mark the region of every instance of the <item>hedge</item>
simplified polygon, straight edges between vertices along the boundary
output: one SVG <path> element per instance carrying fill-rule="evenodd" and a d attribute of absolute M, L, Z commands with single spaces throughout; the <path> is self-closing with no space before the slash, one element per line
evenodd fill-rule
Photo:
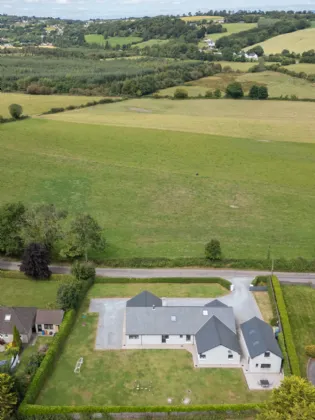
<path fill-rule="evenodd" d="M 278 310 L 279 310 L 282 327 L 284 338 L 285 345 L 287 352 L 291 368 L 292 374 L 297 376 L 301 376 L 299 361 L 294 344 L 292 332 L 286 307 L 282 291 L 279 280 L 276 276 L 272 276 L 272 283 L 275 294 Z"/>
<path fill-rule="evenodd" d="M 177 406 L 51 406 L 29 405 L 20 406 L 20 413 L 26 415 L 54 414 L 77 413 L 146 413 L 152 413 L 165 412 L 169 413 L 176 412 L 235 412 L 256 412 L 266 405 L 262 403 L 249 403 L 245 404 L 224 404 L 202 405 L 191 405 L 187 406 L 183 405 Z"/>
<path fill-rule="evenodd" d="M 50 110 L 43 113 L 40 115 L 44 115 L 58 113 L 63 112 L 69 110 L 79 109 L 93 106 L 101 104 L 105 104 L 122 101 L 122 99 L 118 98 L 117 99 L 107 98 L 103 98 L 98 101 L 93 101 L 85 103 L 87 104 L 77 105 L 70 105 L 64 108 L 65 107 L 59 107 L 51 108 Z"/>
<path fill-rule="evenodd" d="M 113 284 L 118 283 L 116 284 L 137 283 L 180 283 L 185 284 L 196 283 L 215 284 L 219 284 L 226 289 L 230 290 L 231 283 L 227 280 L 218 277 L 208 278 L 202 278 L 204 277 L 196 278 L 163 278 L 116 278 L 96 277 L 95 283 L 104 284 Z"/>
<path fill-rule="evenodd" d="M 54 368 L 54 365 L 60 354 L 70 332 L 74 324 L 76 317 L 76 312 L 73 310 L 69 310 L 65 315 L 61 325 L 58 333 L 54 338 L 53 343 L 50 345 L 45 357 L 37 371 L 27 391 L 24 399 L 20 407 L 21 411 L 28 404 L 33 404 L 36 400 L 40 391 L 43 387 L 44 383 Z"/>
<path fill-rule="evenodd" d="M 291 370 L 290 366 L 287 352 L 284 339 L 283 332 L 280 332 L 277 337 L 280 348 L 284 358 L 283 359 L 283 368 L 285 376 L 291 375 Z"/>
<path fill-rule="evenodd" d="M 256 276 L 253 282 L 252 281 L 253 286 L 267 286 L 270 276 L 265 275 L 258 275 L 260 276 Z"/>

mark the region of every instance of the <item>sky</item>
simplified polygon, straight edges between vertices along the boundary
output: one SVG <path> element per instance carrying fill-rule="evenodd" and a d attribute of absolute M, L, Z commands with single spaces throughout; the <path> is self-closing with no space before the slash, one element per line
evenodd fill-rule
<path fill-rule="evenodd" d="M 271 10 L 278 9 L 288 10 L 291 9 L 299 10 L 304 9 L 311 10 L 315 10 L 315 0 L 291 0 L 255 0 L 220 0 L 213 1 L 205 0 L 101 0 L 0 0 L 0 14 L 5 14 L 25 16 L 33 16 L 69 18 L 86 20 L 96 18 L 116 18 L 131 17 L 152 16 L 162 14 L 181 14 L 190 12 L 194 13 L 198 10 L 207 11 L 210 9 L 223 9 L 223 8 L 235 10 L 242 9 L 267 9 Z"/>

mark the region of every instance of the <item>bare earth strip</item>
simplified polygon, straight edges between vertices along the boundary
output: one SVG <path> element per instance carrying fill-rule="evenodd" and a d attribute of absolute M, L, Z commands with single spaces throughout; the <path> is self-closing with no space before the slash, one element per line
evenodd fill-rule
<path fill-rule="evenodd" d="M 258 140 L 283 141 L 315 143 L 315 122 L 314 118 L 315 108 L 315 103 L 279 101 L 267 101 L 263 102 L 223 100 L 189 100 L 185 101 L 159 100 L 146 98 L 132 100 L 114 104 L 104 105 L 46 116 L 45 118 L 62 121 L 104 125 L 146 128 L 211 134 L 242 138 L 250 138 Z M 138 112 L 144 108 L 147 112 Z"/>

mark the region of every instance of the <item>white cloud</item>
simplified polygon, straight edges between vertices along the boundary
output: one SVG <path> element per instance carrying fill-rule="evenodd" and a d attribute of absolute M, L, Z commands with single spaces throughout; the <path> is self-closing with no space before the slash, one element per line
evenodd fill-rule
<path fill-rule="evenodd" d="M 70 3 L 70 0 L 56 0 L 56 3 L 59 4 L 66 4 Z"/>

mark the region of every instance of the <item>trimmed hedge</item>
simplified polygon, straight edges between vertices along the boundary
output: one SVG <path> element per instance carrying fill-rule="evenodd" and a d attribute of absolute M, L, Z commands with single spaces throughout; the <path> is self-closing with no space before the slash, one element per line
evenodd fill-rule
<path fill-rule="evenodd" d="M 282 332 L 278 334 L 277 339 L 278 339 L 278 343 L 282 352 L 284 358 L 283 361 L 283 368 L 285 376 L 288 376 L 292 374 L 290 366 L 287 352 L 285 344 L 283 332 Z"/>
<path fill-rule="evenodd" d="M 268 281 L 270 277 L 271 276 L 258 275 L 260 276 L 256 276 L 253 282 L 252 281 L 253 286 L 266 286 L 268 285 Z"/>
<path fill-rule="evenodd" d="M 28 404 L 33 404 L 36 400 L 40 391 L 43 387 L 44 383 L 53 370 L 54 369 L 54 365 L 60 354 L 63 347 L 74 324 L 76 317 L 76 312 L 73 310 L 71 310 L 65 314 L 65 315 L 59 331 L 54 338 L 53 343 L 50 345 L 45 357 L 37 371 L 27 391 L 24 399 L 20 407 L 23 413 L 23 408 Z"/>
<path fill-rule="evenodd" d="M 276 276 L 272 276 L 272 283 L 280 316 L 283 332 L 285 345 L 287 352 L 291 368 L 292 374 L 297 376 L 301 376 L 299 361 L 294 344 L 292 332 L 286 307 L 281 287 L 279 280 Z"/>
<path fill-rule="evenodd" d="M 152 413 L 165 412 L 169 413 L 176 412 L 235 412 L 256 412 L 265 406 L 265 404 L 246 403 L 248 404 L 224 404 L 202 405 L 191 405 L 187 406 L 183 405 L 177 406 L 51 406 L 29 405 L 20 406 L 20 413 L 27 415 L 54 414 L 67 413 L 141 413 Z"/>
<path fill-rule="evenodd" d="M 226 289 L 230 290 L 231 283 L 227 280 L 218 277 L 208 278 L 175 278 L 177 277 L 171 278 L 116 278 L 96 277 L 95 283 L 104 284 L 115 284 L 138 283 L 177 283 L 188 284 L 192 283 L 213 284 L 219 284 Z"/>
<path fill-rule="evenodd" d="M 116 99 L 108 98 L 104 98 L 97 101 L 91 101 L 81 105 L 70 105 L 65 108 L 61 107 L 59 107 L 51 108 L 50 110 L 43 113 L 40 115 L 45 115 L 58 113 L 63 112 L 69 110 L 79 109 L 93 106 L 101 104 L 105 104 L 122 101 L 122 99 L 118 98 Z"/>

